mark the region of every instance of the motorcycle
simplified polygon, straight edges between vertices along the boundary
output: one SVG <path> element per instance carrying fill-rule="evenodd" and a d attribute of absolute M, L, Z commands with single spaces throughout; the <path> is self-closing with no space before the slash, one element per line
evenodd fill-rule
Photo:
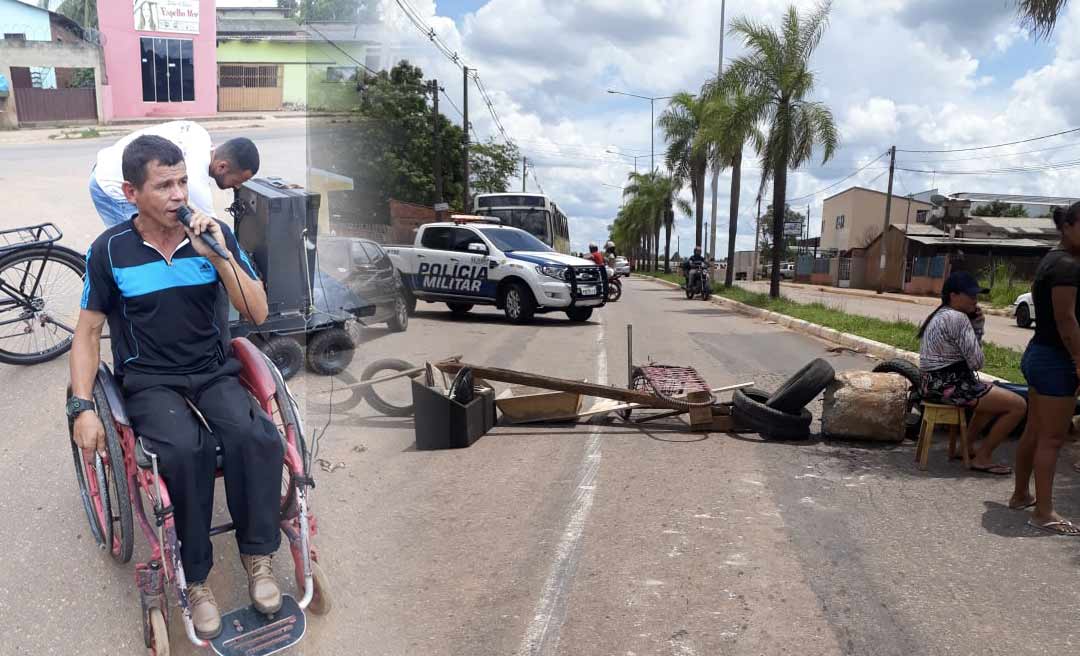
<path fill-rule="evenodd" d="M 608 302 L 616 302 L 621 298 L 622 290 L 622 285 L 620 279 L 624 276 L 615 272 L 611 267 L 607 267 L 608 281 Z"/>
<path fill-rule="evenodd" d="M 687 280 L 685 285 L 686 299 L 692 299 L 700 293 L 702 300 L 708 300 L 711 296 L 711 291 L 710 268 L 702 264 L 694 264 L 687 268 Z"/>

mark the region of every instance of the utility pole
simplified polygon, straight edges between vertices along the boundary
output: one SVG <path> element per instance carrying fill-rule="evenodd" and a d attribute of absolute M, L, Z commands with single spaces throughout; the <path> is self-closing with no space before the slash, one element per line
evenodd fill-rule
<path fill-rule="evenodd" d="M 469 161 L 470 151 L 469 100 L 468 101 L 469 85 L 469 67 L 463 66 L 464 95 L 463 95 L 464 159 L 463 202 L 463 212 L 469 213 L 470 209 L 469 205 L 470 195 L 470 165 Z"/>
<path fill-rule="evenodd" d="M 711 257 L 715 258 L 717 222 L 718 189 L 720 170 L 718 161 L 717 165 L 713 167 L 712 186 L 712 204 L 710 238 L 710 246 L 709 250 Z M 726 0 L 722 0 L 721 7 L 721 19 L 719 49 L 719 57 L 717 81 L 719 82 L 723 72 L 725 21 Z M 727 266 L 731 267 L 733 263 L 729 262 Z"/>
<path fill-rule="evenodd" d="M 890 149 L 890 162 L 888 180 L 885 214 L 883 229 L 881 237 L 881 253 L 879 269 L 879 280 L 877 292 L 879 294 L 883 293 L 884 289 L 887 258 L 886 253 L 887 235 L 890 222 L 891 205 L 892 197 L 895 167 L 896 147 L 892 146 Z"/>
<path fill-rule="evenodd" d="M 522 161 L 522 193 L 526 193 L 526 185 L 527 163 L 527 157 L 523 156 Z"/>
<path fill-rule="evenodd" d="M 433 115 L 432 119 L 433 127 L 433 170 L 435 182 L 435 203 L 439 204 L 444 202 L 443 190 L 443 181 L 441 169 L 441 150 L 439 115 L 439 86 L 437 80 L 432 80 L 431 84 L 431 88 L 433 99 Z"/>

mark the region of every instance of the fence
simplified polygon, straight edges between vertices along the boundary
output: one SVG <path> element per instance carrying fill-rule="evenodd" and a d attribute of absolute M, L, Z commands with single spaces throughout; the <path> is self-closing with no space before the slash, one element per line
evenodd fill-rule
<path fill-rule="evenodd" d="M 20 123 L 83 120 L 97 120 L 95 88 L 40 89 L 23 87 L 15 89 L 16 101 L 16 112 Z"/>

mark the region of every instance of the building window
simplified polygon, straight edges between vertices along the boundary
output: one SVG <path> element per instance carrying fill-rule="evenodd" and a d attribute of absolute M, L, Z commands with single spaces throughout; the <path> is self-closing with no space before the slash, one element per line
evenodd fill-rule
<path fill-rule="evenodd" d="M 4 40 L 24 42 L 26 41 L 26 33 L 4 33 L 3 36 Z"/>
<path fill-rule="evenodd" d="M 352 66 L 332 66 L 327 68 L 326 77 L 326 82 L 335 82 L 356 81 L 357 77 L 358 67 Z"/>
<path fill-rule="evenodd" d="M 916 213 L 916 223 L 923 224 L 927 223 L 928 210 L 918 210 Z"/>
<path fill-rule="evenodd" d="M 140 38 L 143 102 L 170 102 L 195 101 L 195 95 L 193 53 L 193 40 L 187 39 Z"/>
<path fill-rule="evenodd" d="M 835 225 L 836 229 L 840 230 L 844 229 L 845 225 L 845 215 L 838 215 L 836 219 Z"/>

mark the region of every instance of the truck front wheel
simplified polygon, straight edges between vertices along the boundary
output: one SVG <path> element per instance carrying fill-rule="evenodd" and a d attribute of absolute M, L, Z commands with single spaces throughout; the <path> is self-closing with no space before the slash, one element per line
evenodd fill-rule
<path fill-rule="evenodd" d="M 574 307 L 568 309 L 566 312 L 569 319 L 574 322 L 585 322 L 590 319 L 594 308 L 588 307 Z"/>
<path fill-rule="evenodd" d="M 504 293 L 503 307 L 506 317 L 514 323 L 523 324 L 531 322 L 537 306 L 530 290 L 520 283 L 510 283 Z"/>

